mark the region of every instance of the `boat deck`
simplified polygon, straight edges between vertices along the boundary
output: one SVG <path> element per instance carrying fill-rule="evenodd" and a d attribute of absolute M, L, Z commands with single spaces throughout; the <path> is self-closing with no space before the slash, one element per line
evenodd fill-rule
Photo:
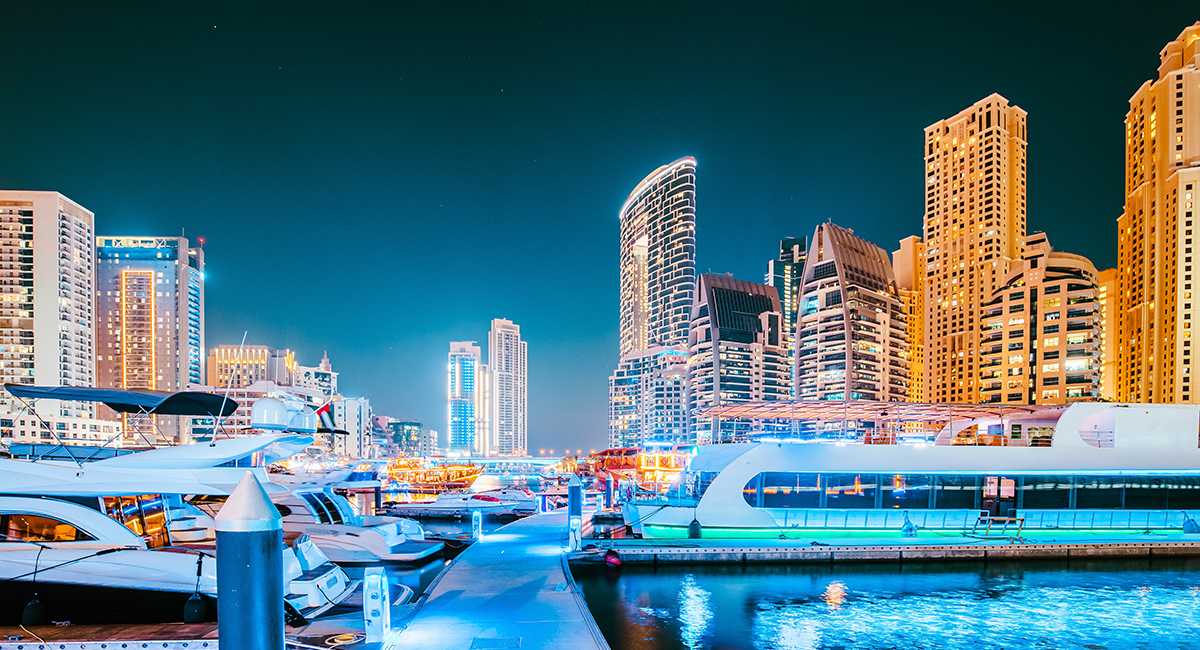
<path fill-rule="evenodd" d="M 430 650 L 476 648 L 554 648 L 558 650 L 607 650 L 608 646 L 599 632 L 565 566 L 567 518 L 565 513 L 542 515 L 519 520 L 485 536 L 461 554 L 430 587 L 407 626 L 388 648 Z"/>

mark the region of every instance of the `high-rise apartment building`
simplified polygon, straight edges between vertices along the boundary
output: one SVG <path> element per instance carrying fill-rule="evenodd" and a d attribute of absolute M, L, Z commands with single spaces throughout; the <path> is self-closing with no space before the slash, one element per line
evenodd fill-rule
<path fill-rule="evenodd" d="M 96 386 L 105 388 L 154 390 L 173 392 L 204 384 L 203 364 L 205 352 L 203 250 L 183 237 L 133 237 L 99 236 L 95 238 L 96 328 Z M 125 418 L 125 433 L 128 440 L 139 441 L 160 435 L 177 444 L 185 442 L 187 421 L 177 416 L 155 417 L 154 427 L 144 418 Z M 110 420 L 120 419 L 116 413 L 101 405 L 100 416 Z"/>
<path fill-rule="evenodd" d="M 486 403 L 481 404 L 484 392 L 479 389 L 479 384 L 488 373 L 487 366 L 481 363 L 481 351 L 474 341 L 450 343 L 448 375 L 448 426 L 450 451 L 469 454 L 477 452 L 477 444 L 482 444 L 481 438 L 487 440 L 488 430 L 479 431 L 480 412 L 486 409 Z"/>
<path fill-rule="evenodd" d="M 527 343 L 521 339 L 519 326 L 505 319 L 493 319 L 489 335 L 488 354 L 490 417 L 490 425 L 495 443 L 494 451 L 502 456 L 525 455 L 527 448 Z"/>
<path fill-rule="evenodd" d="M 237 388 L 245 387 L 260 381 L 269 381 L 281 386 L 289 386 L 293 384 L 293 373 L 296 367 L 295 353 L 285 349 L 278 350 L 262 345 L 221 345 L 210 350 L 206 366 L 207 374 L 206 384 L 219 391 L 230 387 Z"/>
<path fill-rule="evenodd" d="M 617 368 L 609 379 L 610 429 L 610 446 L 615 448 L 673 444 L 687 442 L 688 428 L 686 392 L 687 370 L 687 352 L 680 346 L 661 346 L 631 352 L 623 355 Z"/>
<path fill-rule="evenodd" d="M 1098 300 L 1101 320 L 1100 351 L 1101 366 L 1100 375 L 1099 397 L 1106 401 L 1116 401 L 1116 388 L 1117 382 L 1115 330 L 1117 326 L 1118 296 L 1118 270 L 1114 268 L 1100 271 L 1098 275 Z"/>
<path fill-rule="evenodd" d="M 87 387 L 95 385 L 94 294 L 93 276 L 94 214 L 58 192 L 22 191 L 0 191 L 0 294 L 3 298 L 0 321 L 0 382 Z M 90 419 L 93 415 L 92 403 L 41 399 L 35 407 L 40 415 Z M 0 396 L 0 407 L 16 414 L 24 406 L 4 391 Z"/>
<path fill-rule="evenodd" d="M 888 253 L 881 248 L 832 223 L 823 223 L 816 227 L 803 275 L 796 339 L 795 383 L 797 399 L 839 400 L 906 401 L 908 383 L 907 332 L 904 306 L 901 302 Z"/>
<path fill-rule="evenodd" d="M 1015 262 L 1004 283 L 981 309 L 981 357 L 979 376 L 983 402 L 1013 404 L 1060 404 L 1077 401 L 1090 401 L 1099 397 L 1101 327 L 1098 274 L 1093 264 L 1082 256 L 1053 250 L 1044 233 L 1029 236 L 1022 260 Z"/>
<path fill-rule="evenodd" d="M 978 402 L 982 397 L 978 381 L 980 305 L 988 301 L 1004 281 L 1012 262 L 1022 257 L 1026 227 L 1026 112 L 994 93 L 948 119 L 938 121 L 925 129 L 926 200 L 923 238 L 926 243 L 924 301 L 924 391 L 926 402 Z"/>
<path fill-rule="evenodd" d="M 691 306 L 695 295 L 695 158 L 686 157 L 657 169 L 636 186 L 620 211 L 620 354 L 660 345 L 678 345 L 687 342 Z"/>
<path fill-rule="evenodd" d="M 422 423 L 413 421 L 401 421 L 389 417 L 386 426 L 391 433 L 392 441 L 401 452 L 411 455 L 421 455 L 423 431 Z"/>
<path fill-rule="evenodd" d="M 781 241 L 779 257 L 775 260 L 769 260 L 766 276 L 766 284 L 777 289 L 781 303 L 783 319 L 784 342 L 789 364 L 794 364 L 795 356 L 795 337 L 800 291 L 807 250 L 807 239 L 787 237 Z M 790 395 L 795 399 L 795 390 L 793 385 Z"/>
<path fill-rule="evenodd" d="M 924 285 L 926 272 L 925 267 L 925 245 L 916 235 L 900 240 L 900 249 L 893 252 L 893 268 L 896 278 L 898 294 L 906 315 L 908 372 L 908 402 L 925 403 L 924 376 Z"/>
<path fill-rule="evenodd" d="M 1197 403 L 1200 399 L 1191 371 L 1195 348 L 1192 324 L 1200 311 L 1200 301 L 1192 294 L 1196 289 L 1193 268 L 1200 260 L 1193 254 L 1196 207 L 1200 186 L 1200 20 L 1161 49 L 1157 80 L 1147 81 L 1132 95 L 1125 123 L 1125 208 L 1118 222 L 1118 272 L 1116 326 L 1106 340 L 1115 347 L 1117 371 L 1115 397 L 1120 402 L 1165 403 Z"/>
<path fill-rule="evenodd" d="M 781 304 L 776 289 L 767 285 L 736 280 L 726 276 L 706 274 L 700 277 L 698 295 L 692 314 L 688 345 L 686 398 L 688 405 L 691 441 L 703 444 L 741 440 L 756 434 L 788 431 L 788 425 L 758 420 L 743 420 L 709 417 L 704 414 L 713 406 L 750 401 L 787 400 L 790 394 L 789 367 L 784 342 Z"/>
<path fill-rule="evenodd" d="M 372 444 L 371 431 L 372 410 L 368 398 L 348 398 L 334 401 L 332 405 L 333 419 L 337 428 L 345 432 L 349 435 L 334 435 L 332 441 L 332 449 L 335 454 L 352 458 L 369 458 Z"/>

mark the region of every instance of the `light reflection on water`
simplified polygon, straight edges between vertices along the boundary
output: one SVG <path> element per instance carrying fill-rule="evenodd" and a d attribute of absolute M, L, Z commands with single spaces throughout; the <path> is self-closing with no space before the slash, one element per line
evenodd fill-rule
<path fill-rule="evenodd" d="M 900 649 L 905 648 L 1043 648 L 1048 649 L 1195 648 L 1200 637 L 1200 587 L 1196 575 L 1200 560 L 1132 561 L 840 566 L 762 565 L 625 566 L 618 571 L 599 567 L 574 567 L 574 572 L 592 612 L 612 648 L 652 649 L 749 648 L 792 650 L 848 648 Z"/>

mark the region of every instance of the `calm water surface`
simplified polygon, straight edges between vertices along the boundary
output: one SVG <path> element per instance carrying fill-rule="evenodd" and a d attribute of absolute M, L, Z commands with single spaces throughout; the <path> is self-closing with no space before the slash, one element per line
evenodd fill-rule
<path fill-rule="evenodd" d="M 589 566 L 572 570 L 597 622 L 613 650 L 698 648 L 812 649 L 859 648 L 896 649 L 919 648 L 1037 648 L 1041 649 L 1200 648 L 1200 560 L 1070 562 L 813 566 L 809 565 L 764 565 L 626 566 L 618 570 Z"/>

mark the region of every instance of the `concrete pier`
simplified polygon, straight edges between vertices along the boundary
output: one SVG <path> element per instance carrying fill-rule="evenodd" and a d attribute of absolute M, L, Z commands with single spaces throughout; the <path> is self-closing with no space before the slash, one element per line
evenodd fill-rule
<path fill-rule="evenodd" d="M 566 568 L 565 555 L 568 542 L 566 513 L 527 517 L 486 536 L 461 554 L 430 587 L 419 603 L 416 612 L 390 648 L 420 650 L 483 648 L 553 648 L 557 650 L 607 650 L 608 646 L 598 630 Z"/>

